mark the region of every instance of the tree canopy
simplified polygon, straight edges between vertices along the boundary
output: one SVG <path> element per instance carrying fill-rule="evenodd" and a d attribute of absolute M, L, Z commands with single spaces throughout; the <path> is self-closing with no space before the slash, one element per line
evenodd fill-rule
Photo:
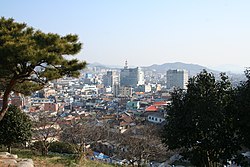
<path fill-rule="evenodd" d="M 172 102 L 169 108 L 169 112 L 166 120 L 167 122 L 164 128 L 163 138 L 163 142 L 172 150 L 176 149 L 180 149 L 184 158 L 190 160 L 192 164 L 199 166 L 215 166 L 219 164 L 227 164 L 227 161 L 235 158 L 235 161 L 237 161 L 238 152 L 241 148 L 236 131 L 233 125 L 234 115 L 234 108 L 233 104 L 234 91 L 228 78 L 225 74 L 221 74 L 220 80 L 215 80 L 214 74 L 204 71 L 188 80 L 187 91 L 177 90 L 172 94 Z"/>
<path fill-rule="evenodd" d="M 30 140 L 32 135 L 31 136 L 32 132 L 31 130 L 32 126 L 30 118 L 18 108 L 16 106 L 12 106 L 12 104 L 8 109 L 8 111 L 5 116 L 0 123 L 0 144 L 2 144 L 8 147 L 10 152 L 10 147 L 14 144 L 19 143 L 23 143 Z"/>
<path fill-rule="evenodd" d="M 242 145 L 243 145 L 249 149 L 250 149 L 250 121 L 249 123 L 250 117 L 250 69 L 245 70 L 245 74 L 247 78 L 247 80 L 241 83 L 242 84 L 238 86 L 236 91 L 237 91 L 235 98 L 235 106 L 237 107 L 235 111 L 236 113 L 236 115 L 234 119 L 236 128 L 238 129 L 239 133 L 238 135 L 240 136 L 242 141 Z"/>
<path fill-rule="evenodd" d="M 78 39 L 78 36 L 70 34 L 63 36 L 53 33 L 45 33 L 28 26 L 24 23 L 15 22 L 13 18 L 7 19 L 3 17 L 0 20 L 0 89 L 3 93 L 3 106 L 0 112 L 0 121 L 1 121 L 8 108 L 8 98 L 11 91 L 19 92 L 24 94 L 28 94 L 35 90 L 41 89 L 49 81 L 60 78 L 64 76 L 69 76 L 76 77 L 80 74 L 79 70 L 83 69 L 86 65 L 86 62 L 81 62 L 76 59 L 66 59 L 65 55 L 75 55 L 81 50 L 82 46 Z"/>

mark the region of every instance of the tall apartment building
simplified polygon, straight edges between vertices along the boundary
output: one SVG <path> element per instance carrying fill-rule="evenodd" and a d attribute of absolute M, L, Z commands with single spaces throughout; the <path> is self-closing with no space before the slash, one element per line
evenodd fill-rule
<path fill-rule="evenodd" d="M 107 71 L 107 74 L 103 76 L 103 83 L 105 87 L 113 87 L 114 85 L 119 83 L 119 74 L 118 76 L 117 71 Z"/>
<path fill-rule="evenodd" d="M 128 68 L 127 63 L 127 62 L 126 60 L 125 66 L 122 70 L 121 68 L 120 77 L 120 86 L 130 86 L 134 88 L 135 87 L 139 85 L 143 85 L 145 83 L 144 80 L 144 74 L 140 67 L 134 68 Z"/>
<path fill-rule="evenodd" d="M 179 88 L 182 89 L 187 89 L 188 77 L 188 71 L 184 70 L 177 69 L 175 70 L 168 70 L 166 75 L 167 81 L 167 86 L 166 84 L 167 89 Z"/>

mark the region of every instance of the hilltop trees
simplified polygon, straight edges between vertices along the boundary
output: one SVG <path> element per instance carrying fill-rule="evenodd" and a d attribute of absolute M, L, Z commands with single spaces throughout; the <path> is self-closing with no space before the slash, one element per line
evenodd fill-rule
<path fill-rule="evenodd" d="M 236 115 L 234 119 L 236 127 L 239 132 L 239 134 L 238 134 L 241 138 L 242 142 L 242 146 L 243 145 L 249 149 L 250 149 L 250 120 L 249 122 L 250 118 L 250 69 L 247 69 L 245 72 L 247 79 L 246 81 L 241 83 L 241 85 L 237 87 L 237 92 L 235 98 L 235 103 L 237 107 L 235 111 L 236 111 Z"/>
<path fill-rule="evenodd" d="M 31 130 L 32 126 L 31 121 L 28 116 L 15 106 L 10 106 L 6 115 L 2 121 L 0 121 L 0 144 L 7 146 L 9 152 L 11 152 L 11 146 L 14 144 L 19 143 L 23 143 L 29 141 L 31 138 L 32 131 Z"/>
<path fill-rule="evenodd" d="M 76 55 L 81 49 L 82 45 L 78 40 L 78 36 L 70 34 L 65 36 L 61 36 L 53 33 L 44 33 L 41 31 L 28 26 L 24 23 L 20 23 L 16 22 L 12 19 L 8 19 L 1 17 L 0 22 L 0 90 L 3 94 L 3 105 L 0 114 L 0 121 L 2 120 L 8 108 L 8 100 L 9 94 L 13 91 L 28 94 L 34 90 L 41 89 L 48 81 L 66 76 L 77 77 L 80 73 L 78 72 L 86 66 L 86 62 L 80 62 L 76 59 L 67 60 L 63 55 Z"/>
<path fill-rule="evenodd" d="M 233 121 L 235 116 L 234 109 L 234 92 L 230 83 L 230 82 L 225 74 L 221 74 L 219 81 L 216 81 L 214 75 L 204 70 L 199 74 L 189 80 L 186 92 L 181 90 L 176 90 L 172 95 L 172 103 L 169 107 L 169 113 L 167 117 L 167 123 L 164 128 L 164 132 L 162 135 L 164 143 L 172 150 L 177 149 L 181 149 L 181 153 L 184 157 L 186 159 L 190 160 L 192 164 L 206 167 L 211 166 L 215 166 L 219 164 L 227 164 L 227 160 L 233 159 L 237 160 L 237 151 L 240 150 L 240 141 L 236 132 Z"/>

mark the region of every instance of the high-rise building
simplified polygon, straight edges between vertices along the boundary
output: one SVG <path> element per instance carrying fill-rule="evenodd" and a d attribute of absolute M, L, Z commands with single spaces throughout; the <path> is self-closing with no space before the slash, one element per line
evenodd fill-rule
<path fill-rule="evenodd" d="M 107 87 L 112 87 L 113 83 L 113 72 L 111 71 L 107 71 L 107 73 L 106 77 L 102 78 L 104 79 L 103 82 L 104 86 Z"/>
<path fill-rule="evenodd" d="M 140 67 L 134 68 L 128 68 L 127 62 L 126 60 L 125 66 L 122 70 L 121 68 L 120 77 L 120 86 L 130 86 L 134 88 L 135 87 L 139 85 L 143 85 L 144 83 L 144 74 Z"/>
<path fill-rule="evenodd" d="M 168 70 L 166 75 L 167 81 L 167 86 L 166 84 L 167 89 L 179 88 L 182 89 L 187 89 L 188 77 L 188 72 L 185 70 L 175 69 L 177 70 Z"/>
<path fill-rule="evenodd" d="M 105 75 L 103 75 L 103 83 L 105 87 L 113 87 L 113 85 L 118 83 L 119 81 L 119 77 L 116 71 L 107 71 L 107 74 Z"/>

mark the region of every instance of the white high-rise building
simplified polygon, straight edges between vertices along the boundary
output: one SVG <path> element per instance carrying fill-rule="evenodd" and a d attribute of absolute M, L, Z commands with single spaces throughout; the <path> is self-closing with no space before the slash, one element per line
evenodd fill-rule
<path fill-rule="evenodd" d="M 166 84 L 167 89 L 179 88 L 182 89 L 187 89 L 188 77 L 188 72 L 187 70 L 183 70 L 177 69 L 175 70 L 168 70 L 167 73 L 166 77 L 167 79 L 167 86 Z"/>
<path fill-rule="evenodd" d="M 144 85 L 145 84 L 144 73 L 140 67 L 137 68 L 138 72 L 138 83 L 136 84 L 140 85 Z"/>

